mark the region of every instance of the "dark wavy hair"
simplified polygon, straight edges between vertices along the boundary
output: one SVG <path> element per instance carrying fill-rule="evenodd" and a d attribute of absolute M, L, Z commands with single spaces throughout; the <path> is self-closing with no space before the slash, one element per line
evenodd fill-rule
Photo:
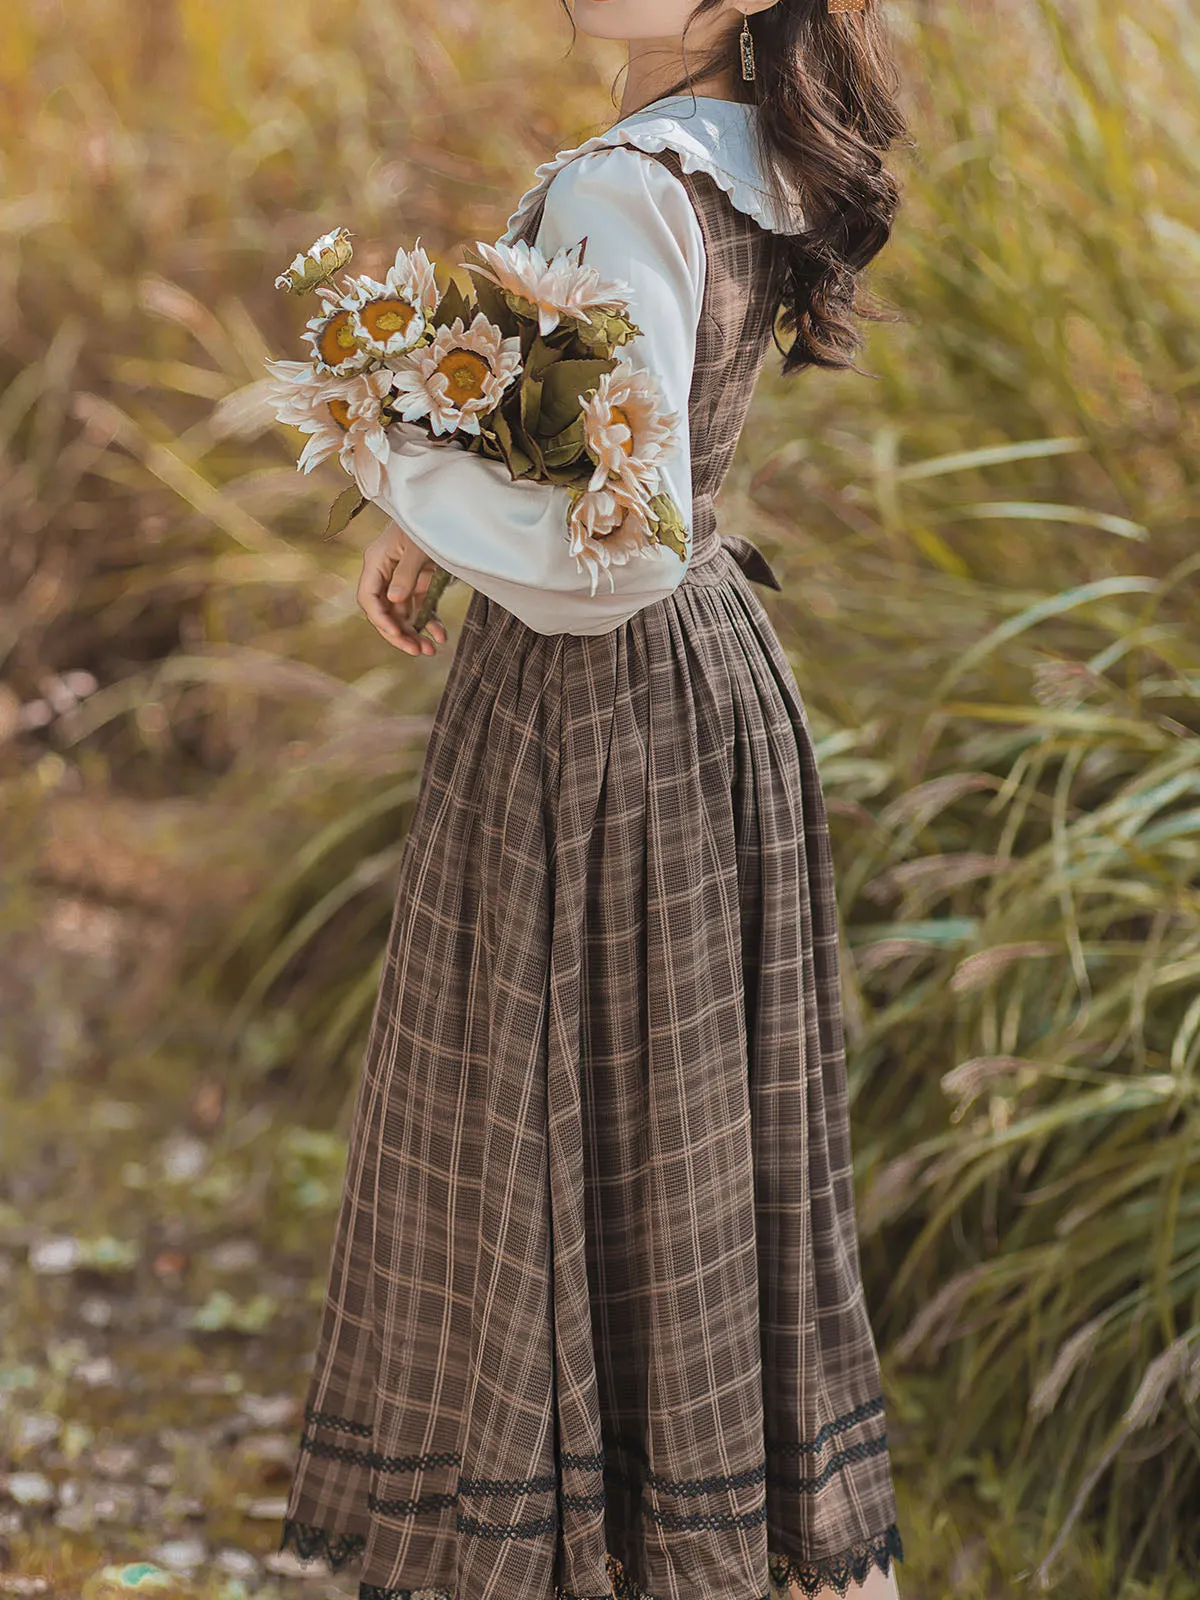
<path fill-rule="evenodd" d="M 829 14 L 826 0 L 780 0 L 749 18 L 757 76 L 748 82 L 742 79 L 738 24 L 694 65 L 688 61 L 687 32 L 699 17 L 719 8 L 725 0 L 698 0 L 682 36 L 685 76 L 663 94 L 693 92 L 694 83 L 727 71 L 746 102 L 757 105 L 756 131 L 764 171 L 780 203 L 800 204 L 803 231 L 777 236 L 777 267 L 780 285 L 774 335 L 785 376 L 811 365 L 833 368 L 851 367 L 862 337 L 855 318 L 896 320 L 858 282 L 858 275 L 888 242 L 899 201 L 899 187 L 880 157 L 896 139 L 912 144 L 899 102 L 899 73 L 874 0 L 860 10 Z M 569 17 L 570 0 L 560 0 Z M 793 336 L 785 346 L 780 334 Z"/>

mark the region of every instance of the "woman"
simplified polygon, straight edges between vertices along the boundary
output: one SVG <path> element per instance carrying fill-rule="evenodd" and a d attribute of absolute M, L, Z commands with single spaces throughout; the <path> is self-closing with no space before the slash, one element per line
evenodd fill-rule
<path fill-rule="evenodd" d="M 395 522 L 366 552 L 358 600 L 384 637 L 411 654 L 431 654 L 448 636 L 436 616 L 419 636 L 410 624 L 435 562 L 475 588 L 428 745 L 355 1115 L 318 1347 L 281 1546 L 339 1567 L 361 1560 L 360 1600 L 645 1600 L 778 1600 L 787 1594 L 894 1597 L 898 1535 L 877 1360 L 858 1271 L 829 840 L 807 719 L 786 656 L 749 581 L 780 585 L 752 543 L 717 533 L 714 503 L 776 328 L 797 332 L 783 369 L 848 364 L 855 273 L 886 241 L 897 195 L 877 155 L 903 128 L 882 74 L 872 11 L 831 14 L 819 0 L 668 0 L 575 0 L 574 22 L 590 34 L 629 40 L 629 70 L 618 123 L 542 167 L 504 235 L 552 252 L 586 238 L 586 263 L 631 287 L 632 361 L 652 371 L 680 422 L 662 484 L 686 515 L 686 556 L 663 546 L 617 565 L 594 593 L 565 543 L 567 492 L 395 427 L 379 501 Z"/>

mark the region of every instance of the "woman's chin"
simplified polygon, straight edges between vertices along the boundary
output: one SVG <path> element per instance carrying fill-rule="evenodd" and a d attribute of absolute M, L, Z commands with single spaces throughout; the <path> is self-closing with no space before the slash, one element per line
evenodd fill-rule
<path fill-rule="evenodd" d="M 630 37 L 629 0 L 575 0 L 572 10 L 575 25 L 580 33 L 593 37 L 611 39 L 625 39 Z"/>

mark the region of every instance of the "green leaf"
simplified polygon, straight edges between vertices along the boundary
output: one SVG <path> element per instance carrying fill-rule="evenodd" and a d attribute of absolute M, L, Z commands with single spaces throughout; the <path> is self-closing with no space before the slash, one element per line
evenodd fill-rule
<path fill-rule="evenodd" d="M 538 438 L 541 411 L 542 391 L 542 384 L 539 379 L 526 374 L 520 385 L 520 427 L 528 447 L 540 463 L 541 456 L 540 445 Z"/>
<path fill-rule="evenodd" d="M 582 348 L 607 357 L 614 350 L 640 336 L 642 330 L 623 314 L 597 309 L 592 311 L 587 319 L 578 321 L 575 328 L 575 337 Z"/>
<path fill-rule="evenodd" d="M 434 327 L 450 326 L 457 318 L 461 318 L 465 326 L 469 326 L 474 316 L 476 308 L 474 301 L 467 298 L 456 282 L 452 280 L 430 320 Z"/>
<path fill-rule="evenodd" d="M 368 503 L 356 484 L 352 484 L 338 495 L 330 509 L 324 536 L 326 540 L 332 539 L 346 527 L 365 507 Z"/>
<path fill-rule="evenodd" d="M 539 432 L 544 436 L 557 435 L 573 423 L 580 413 L 582 395 L 596 388 L 602 375 L 612 370 L 615 363 L 607 359 L 573 360 L 563 358 L 546 371 L 543 383 Z"/>
<path fill-rule="evenodd" d="M 651 499 L 650 508 L 656 540 L 671 549 L 682 559 L 686 559 L 686 524 L 678 507 L 669 495 L 661 493 Z"/>
<path fill-rule="evenodd" d="M 561 467 L 577 462 L 586 449 L 586 433 L 584 418 L 578 413 L 574 420 L 557 434 L 541 440 L 542 455 L 547 466 Z M 589 458 L 587 463 L 589 475 L 593 464 Z M 546 413 L 543 408 L 543 420 Z"/>
<path fill-rule="evenodd" d="M 505 337 L 517 336 L 522 330 L 521 321 L 514 313 L 508 301 L 497 286 L 488 279 L 474 274 L 473 279 L 475 297 L 478 309 L 499 328 Z"/>
<path fill-rule="evenodd" d="M 489 426 L 494 436 L 508 451 L 509 468 L 515 477 L 537 477 L 541 453 L 538 445 L 527 429 L 523 416 L 524 399 L 521 386 L 519 382 L 507 390 L 502 403 L 489 420 Z"/>
<path fill-rule="evenodd" d="M 586 488 L 594 467 L 589 457 L 584 457 L 581 465 L 577 460 L 562 466 L 545 465 L 540 476 L 542 480 L 557 486 L 570 488 L 581 492 Z"/>
<path fill-rule="evenodd" d="M 490 440 L 508 466 L 511 475 L 514 479 L 527 475 L 533 467 L 533 459 L 518 442 L 508 419 L 501 409 L 493 415 Z"/>
<path fill-rule="evenodd" d="M 564 349 L 551 343 L 536 335 L 530 343 L 522 364 L 527 374 L 540 378 L 552 367 L 564 358 Z"/>
<path fill-rule="evenodd" d="M 500 294 L 512 313 L 522 322 L 536 326 L 539 321 L 538 307 L 530 300 L 508 289 L 501 289 Z"/>

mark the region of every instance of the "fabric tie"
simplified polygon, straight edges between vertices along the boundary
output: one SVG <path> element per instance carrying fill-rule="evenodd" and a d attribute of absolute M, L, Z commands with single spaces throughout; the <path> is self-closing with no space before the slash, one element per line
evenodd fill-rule
<path fill-rule="evenodd" d="M 713 530 L 708 538 L 701 540 L 699 548 L 694 550 L 689 563 L 689 571 L 705 567 L 724 550 L 729 553 L 749 579 L 778 591 L 782 591 L 782 585 L 764 554 L 748 537 L 738 534 L 717 534 Z"/>
<path fill-rule="evenodd" d="M 728 550 L 749 579 L 778 591 L 782 591 L 782 585 L 766 557 L 756 545 L 742 534 L 720 535 L 720 544 Z"/>

